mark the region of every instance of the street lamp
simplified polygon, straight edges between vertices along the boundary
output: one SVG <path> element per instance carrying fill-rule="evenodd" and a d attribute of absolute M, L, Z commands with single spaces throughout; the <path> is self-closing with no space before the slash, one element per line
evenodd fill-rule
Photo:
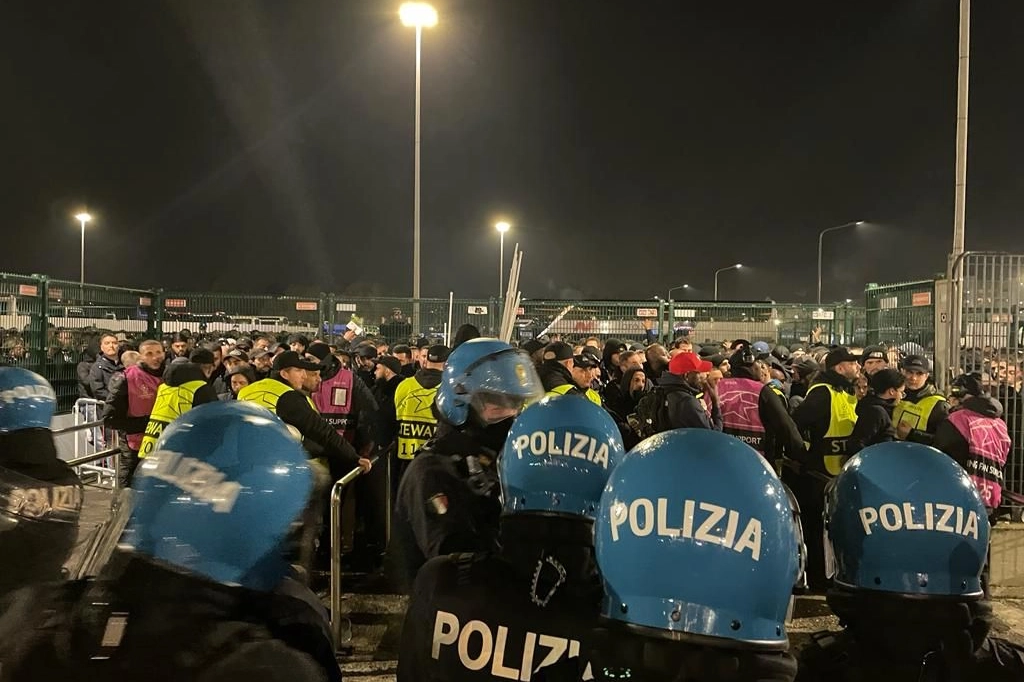
<path fill-rule="evenodd" d="M 672 301 L 672 292 L 681 289 L 685 290 L 690 288 L 688 284 L 683 284 L 669 289 L 667 295 L 667 300 Z"/>
<path fill-rule="evenodd" d="M 720 273 L 726 271 L 736 269 L 741 269 L 743 266 L 739 263 L 733 265 L 722 268 L 716 271 L 714 277 L 714 300 L 717 301 L 718 299 L 718 277 Z"/>
<path fill-rule="evenodd" d="M 84 265 L 85 243 L 85 229 L 86 223 L 90 222 L 92 218 L 90 214 L 86 212 L 80 212 L 73 217 L 80 222 L 81 229 L 81 246 L 80 269 L 80 285 L 84 287 Z"/>
<path fill-rule="evenodd" d="M 413 307 L 413 320 L 414 332 L 419 332 L 420 266 L 420 152 L 421 145 L 420 130 L 421 89 L 421 58 L 422 28 L 436 26 L 438 18 L 436 10 L 430 4 L 419 2 L 408 2 L 401 5 L 399 12 L 403 26 L 415 27 L 415 104 L 414 157 L 414 220 Z"/>
<path fill-rule="evenodd" d="M 510 228 L 510 223 L 503 221 L 501 221 L 495 224 L 495 229 L 499 232 L 500 236 L 499 274 L 499 299 L 503 298 L 504 294 L 503 283 L 503 276 L 504 258 L 503 254 L 504 248 L 504 238 L 505 234 Z"/>
<path fill-rule="evenodd" d="M 857 227 L 865 224 L 865 221 L 856 221 L 842 224 L 822 230 L 819 235 L 818 246 L 818 266 L 817 273 L 818 277 L 817 286 L 817 303 L 821 305 L 822 275 L 822 250 L 823 238 L 826 233 L 850 227 Z"/>

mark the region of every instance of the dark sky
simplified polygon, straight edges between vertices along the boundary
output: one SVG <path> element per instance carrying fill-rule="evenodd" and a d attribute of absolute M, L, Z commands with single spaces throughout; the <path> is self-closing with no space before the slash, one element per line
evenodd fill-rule
<path fill-rule="evenodd" d="M 498 218 L 511 220 L 506 255 L 517 240 L 526 251 L 521 287 L 530 299 L 580 294 L 605 298 L 648 298 L 686 281 L 710 294 L 714 269 L 739 261 L 753 268 L 721 275 L 722 298 L 814 300 L 817 231 L 850 220 L 871 220 L 871 230 L 827 236 L 825 298 L 860 297 L 864 283 L 910 280 L 943 270 L 952 232 L 958 11 L 956 0 L 701 3 L 685 1 L 437 0 L 441 24 L 425 33 L 423 59 L 423 294 L 469 296 L 497 293 Z M 78 278 L 79 234 L 71 215 L 82 205 L 98 216 L 87 237 L 87 279 L 113 284 L 265 292 L 301 289 L 407 294 L 411 293 L 414 33 L 398 23 L 397 2 L 352 0 L 15 1 L 0 9 L 0 90 L 5 94 L 0 142 L 5 152 L 0 270 Z M 967 248 L 1022 251 L 1024 118 L 1020 68 L 1024 61 L 1024 2 L 974 3 Z"/>

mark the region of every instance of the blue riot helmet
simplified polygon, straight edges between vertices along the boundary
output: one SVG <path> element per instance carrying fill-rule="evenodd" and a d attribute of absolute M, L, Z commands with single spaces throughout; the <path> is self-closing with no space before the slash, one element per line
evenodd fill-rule
<path fill-rule="evenodd" d="M 153 453 L 139 466 L 133 481 L 132 510 L 118 545 L 123 549 L 219 583 L 263 591 L 273 590 L 289 572 L 288 546 L 296 525 L 301 523 L 315 488 L 315 473 L 302 446 L 275 415 L 252 402 L 230 401 L 201 405 L 178 418 L 163 433 Z"/>
<path fill-rule="evenodd" d="M 711 645 L 781 650 L 787 648 L 786 616 L 799 568 L 799 551 L 793 511 L 782 483 L 761 455 L 738 439 L 710 430 L 686 429 L 664 432 L 643 441 L 614 470 L 602 496 L 595 530 L 597 560 L 606 585 L 602 614 L 610 621 L 639 628 L 653 636 Z"/>
<path fill-rule="evenodd" d="M 953 459 L 933 448 L 916 443 L 890 442 L 868 447 L 850 459 L 827 491 L 825 509 L 828 538 L 834 558 L 834 583 L 843 588 L 928 597 L 982 597 L 982 589 L 979 577 L 986 560 L 990 530 L 985 507 L 970 477 Z"/>
<path fill-rule="evenodd" d="M 543 397 L 544 393 L 540 379 L 528 355 L 504 342 L 494 338 L 477 338 L 462 343 L 448 356 L 435 400 L 438 411 L 445 420 L 456 426 L 465 425 L 472 413 L 483 426 L 506 420 L 517 415 L 526 405 Z"/>
<path fill-rule="evenodd" d="M 625 454 L 620 433 L 615 423 L 605 410 L 581 396 L 568 395 L 548 397 L 526 408 L 512 425 L 498 464 L 505 514 L 532 513 L 580 516 L 593 519 L 609 475 Z"/>
<path fill-rule="evenodd" d="M 56 406 L 56 398 L 54 390 L 46 379 L 32 371 L 18 367 L 0 367 L 0 435 L 22 430 L 36 428 L 49 429 Z"/>
<path fill-rule="evenodd" d="M 43 377 L 26 369 L 14 367 L 0 367 L 0 556 L 4 557 L 4 566 L 0 573 L 0 595 L 31 583 L 61 579 L 63 567 L 72 554 L 78 536 L 78 523 L 82 505 L 82 486 L 77 476 L 57 455 L 50 427 L 56 403 L 54 391 Z"/>

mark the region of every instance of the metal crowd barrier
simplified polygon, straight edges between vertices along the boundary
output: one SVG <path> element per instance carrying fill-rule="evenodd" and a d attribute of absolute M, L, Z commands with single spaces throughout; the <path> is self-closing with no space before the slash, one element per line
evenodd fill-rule
<path fill-rule="evenodd" d="M 345 487 L 364 474 L 363 470 L 357 467 L 337 481 L 332 487 L 330 506 L 331 561 L 330 582 L 330 626 L 336 652 L 349 648 L 352 640 L 352 630 L 351 621 L 342 614 L 342 543 L 341 539 L 342 523 L 342 495 Z M 386 540 L 390 541 L 391 500 L 390 479 L 390 457 L 385 453 L 383 466 L 386 467 L 386 482 L 388 486 L 386 494 Z M 374 467 L 380 460 L 382 455 L 377 455 L 370 459 Z"/>
<path fill-rule="evenodd" d="M 116 443 L 116 433 L 106 431 L 100 418 L 104 401 L 88 398 L 79 398 L 73 406 L 74 426 L 54 431 L 55 434 L 82 432 L 74 437 L 74 458 L 77 459 L 105 449 L 107 433 L 111 433 Z M 117 465 L 108 457 L 104 457 L 77 468 L 79 476 L 94 474 L 97 478 L 96 483 L 103 486 L 105 479 L 109 480 L 111 489 L 118 475 Z M 90 447 L 95 449 L 89 453 Z"/>

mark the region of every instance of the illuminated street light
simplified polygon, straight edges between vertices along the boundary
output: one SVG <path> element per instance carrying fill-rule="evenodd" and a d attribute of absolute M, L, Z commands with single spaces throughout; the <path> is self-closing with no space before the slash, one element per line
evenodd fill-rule
<path fill-rule="evenodd" d="M 690 284 L 683 284 L 669 289 L 667 295 L 667 300 L 672 301 L 672 292 L 681 289 L 685 290 L 690 288 Z"/>
<path fill-rule="evenodd" d="M 504 237 L 506 232 L 508 232 L 511 226 L 508 222 L 502 221 L 495 224 L 495 229 L 500 233 L 499 271 L 499 299 L 503 298 L 504 294 L 503 281 L 504 258 L 503 254 L 504 250 Z"/>
<path fill-rule="evenodd" d="M 84 269 L 85 247 L 85 225 L 92 220 L 92 216 L 86 212 L 80 212 L 74 216 L 77 221 L 79 221 L 81 228 L 81 245 L 80 268 L 80 285 L 84 286 Z"/>
<path fill-rule="evenodd" d="M 735 269 L 737 270 L 743 268 L 742 264 L 738 263 L 733 265 L 725 267 L 720 269 L 715 272 L 714 281 L 714 300 L 717 301 L 718 299 L 718 277 L 720 273 L 726 271 Z"/>
<path fill-rule="evenodd" d="M 817 303 L 821 305 L 822 273 L 822 248 L 823 238 L 826 233 L 850 227 L 858 227 L 867 224 L 862 219 L 861 221 L 849 222 L 822 230 L 819 235 L 818 246 L 818 271 L 817 294 Z"/>
<path fill-rule="evenodd" d="M 421 150 L 420 121 L 421 99 L 421 62 L 422 28 L 436 26 L 438 19 L 436 10 L 430 4 L 419 2 L 411 2 L 401 5 L 399 12 L 403 25 L 415 28 L 416 35 L 415 60 L 415 117 L 414 140 L 414 247 L 413 280 L 413 331 L 419 334 L 420 328 L 419 310 L 420 288 L 420 162 Z"/>

